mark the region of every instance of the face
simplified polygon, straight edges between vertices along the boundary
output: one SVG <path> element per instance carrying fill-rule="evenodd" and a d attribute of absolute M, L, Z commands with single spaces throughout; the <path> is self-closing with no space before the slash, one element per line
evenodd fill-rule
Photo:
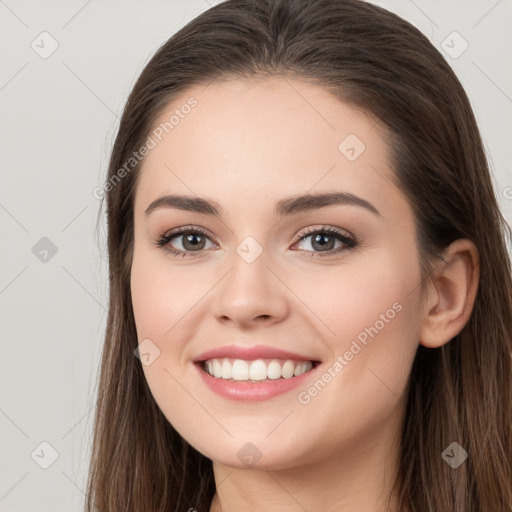
<path fill-rule="evenodd" d="M 420 336 L 420 270 L 413 213 L 403 194 L 393 185 L 387 147 L 373 118 L 343 103 L 318 86 L 280 78 L 261 80 L 228 81 L 192 88 L 167 107 L 155 124 L 136 190 L 134 211 L 135 225 L 131 285 L 132 301 L 145 378 L 160 409 L 177 431 L 201 453 L 219 463 L 234 467 L 290 468 L 335 456 L 355 457 L 370 446 L 390 444 L 402 421 L 404 392 Z M 182 195 L 195 201 L 175 200 Z"/>

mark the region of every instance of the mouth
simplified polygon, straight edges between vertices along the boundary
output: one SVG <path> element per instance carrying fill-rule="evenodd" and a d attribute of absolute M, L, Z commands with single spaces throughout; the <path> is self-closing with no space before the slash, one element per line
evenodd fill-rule
<path fill-rule="evenodd" d="M 203 382 L 209 389 L 221 397 L 236 401 L 249 402 L 262 401 L 282 395 L 289 394 L 292 390 L 301 386 L 305 386 L 317 371 L 317 366 L 322 364 L 318 361 L 299 360 L 261 359 L 249 360 L 226 358 L 216 358 L 200 361 L 194 363 Z"/>
<path fill-rule="evenodd" d="M 274 359 L 258 359 L 250 360 L 230 358 L 214 358 L 196 362 L 198 366 L 203 372 L 216 379 L 227 381 L 234 383 L 239 382 L 253 383 L 294 379 L 312 371 L 320 364 L 320 361 L 310 360 Z"/>
<path fill-rule="evenodd" d="M 269 399 L 281 395 L 289 394 L 294 388 L 307 385 L 308 381 L 314 379 L 313 375 L 319 371 L 317 367 L 323 363 L 315 359 L 311 355 L 301 354 L 271 346 L 261 345 L 247 346 L 232 344 L 212 349 L 202 353 L 192 361 L 202 382 L 212 391 L 224 398 L 242 401 L 256 401 Z"/>

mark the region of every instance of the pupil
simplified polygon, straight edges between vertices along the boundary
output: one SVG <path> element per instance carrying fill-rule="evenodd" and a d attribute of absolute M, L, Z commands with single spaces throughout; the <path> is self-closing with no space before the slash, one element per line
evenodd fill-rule
<path fill-rule="evenodd" d="M 194 239 L 199 239 L 203 236 L 201 235 L 191 234 L 187 234 L 185 238 L 185 242 L 184 244 L 185 248 L 194 248 L 198 249 L 198 245 L 201 245 L 201 241 L 197 242 L 197 240 L 194 243 Z M 190 245 L 190 247 L 187 247 L 187 245 Z M 203 240 L 203 244 L 204 246 L 204 242 Z M 203 248 L 201 247 L 203 246 L 199 247 L 199 248 Z"/>
<path fill-rule="evenodd" d="M 314 237 L 313 246 L 318 243 L 320 248 L 325 249 L 326 249 L 326 246 L 329 246 L 328 249 L 332 249 L 332 244 L 333 240 L 331 236 L 327 235 L 318 234 Z M 330 241 L 331 243 L 325 240 L 327 239 L 331 239 Z"/>

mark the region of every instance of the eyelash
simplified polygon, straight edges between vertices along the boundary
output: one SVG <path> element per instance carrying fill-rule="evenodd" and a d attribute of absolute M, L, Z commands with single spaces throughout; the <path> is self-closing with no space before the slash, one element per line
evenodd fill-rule
<path fill-rule="evenodd" d="M 350 236 L 335 228 L 328 226 L 323 226 L 320 228 L 307 228 L 305 232 L 301 233 L 294 245 L 314 234 L 325 234 L 334 237 L 346 245 L 335 250 L 317 252 L 313 251 L 306 251 L 308 257 L 316 258 L 319 257 L 331 256 L 344 250 L 352 251 L 357 247 L 359 243 L 354 237 Z M 188 251 L 176 250 L 168 245 L 171 240 L 180 236 L 192 234 L 197 234 L 209 238 L 208 233 L 200 227 L 192 226 L 188 226 L 160 235 L 154 244 L 173 256 L 178 257 L 195 257 L 201 255 L 208 250 L 194 251 Z"/>

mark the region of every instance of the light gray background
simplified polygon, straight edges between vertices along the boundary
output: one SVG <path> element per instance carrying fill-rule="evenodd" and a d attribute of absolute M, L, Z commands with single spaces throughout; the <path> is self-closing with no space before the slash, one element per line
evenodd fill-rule
<path fill-rule="evenodd" d="M 1 252 L 0 283 L 1 338 L 0 373 L 0 512 L 40 511 L 65 512 L 81 511 L 83 504 L 98 370 L 106 318 L 108 288 L 104 222 L 101 228 L 99 245 L 94 235 L 99 203 L 92 193 L 105 176 L 110 151 L 125 100 L 143 66 L 158 47 L 188 21 L 217 2 L 202 0 L 160 1 L 80 0 L 56 1 L 0 0 L 0 75 L 1 177 L 0 200 Z M 512 149 L 510 144 L 512 119 L 512 0 L 484 0 L 462 1 L 402 0 L 373 2 L 401 15 L 424 32 L 450 63 L 468 92 L 484 139 L 503 211 L 510 223 L 512 219 Z M 42 237 L 47 237 L 58 250 L 45 256 Z M 58 49 L 45 59 L 40 56 L 57 43 Z M 470 46 L 459 56 L 464 41 L 452 32 L 456 31 Z"/>

